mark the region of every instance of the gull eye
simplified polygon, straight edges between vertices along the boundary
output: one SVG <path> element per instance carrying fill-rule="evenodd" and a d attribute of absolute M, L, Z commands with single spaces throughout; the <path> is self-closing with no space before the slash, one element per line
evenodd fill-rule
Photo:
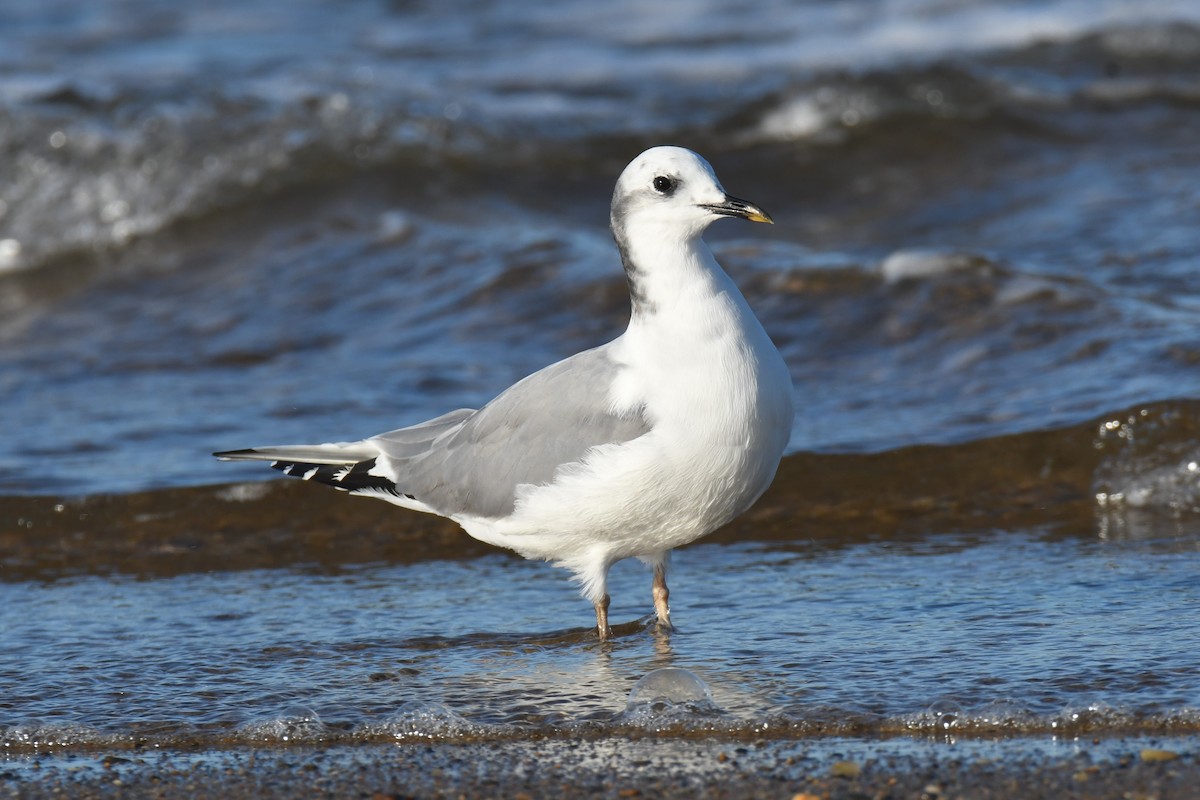
<path fill-rule="evenodd" d="M 676 181 L 671 178 L 664 176 L 656 176 L 653 181 L 653 186 L 655 190 L 662 194 L 667 195 L 671 194 L 677 186 Z"/>

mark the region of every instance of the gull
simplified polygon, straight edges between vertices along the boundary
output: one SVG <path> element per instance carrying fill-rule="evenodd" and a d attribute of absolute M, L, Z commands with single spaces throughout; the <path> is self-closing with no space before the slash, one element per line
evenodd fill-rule
<path fill-rule="evenodd" d="M 609 639 L 607 575 L 615 562 L 635 557 L 653 569 L 652 597 L 659 627 L 671 630 L 666 577 L 671 550 L 703 537 L 747 510 L 770 485 L 789 439 L 793 418 L 793 387 L 785 362 L 738 289 L 701 238 L 710 223 L 727 216 L 771 224 L 772 218 L 758 206 L 726 194 L 708 161 L 684 147 L 658 146 L 641 153 L 620 175 L 612 198 L 611 227 L 630 289 L 631 313 L 626 331 L 610 342 L 566 358 L 519 381 L 480 409 L 458 409 L 431 420 L 354 442 L 260 447 L 213 453 L 222 460 L 265 460 L 284 473 L 455 521 L 473 538 L 569 569 L 594 607 L 599 639 Z"/>

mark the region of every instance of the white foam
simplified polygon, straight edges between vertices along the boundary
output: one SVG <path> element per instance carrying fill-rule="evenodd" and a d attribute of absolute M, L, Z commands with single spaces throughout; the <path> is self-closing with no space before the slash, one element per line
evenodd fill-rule
<path fill-rule="evenodd" d="M 367 723 L 358 729 L 359 734 L 371 737 L 386 737 L 401 741 L 457 740 L 470 736 L 480 736 L 495 732 L 492 727 L 472 722 L 443 704 L 431 701 L 411 701 L 380 721 Z"/>
<path fill-rule="evenodd" d="M 879 271 L 884 280 L 891 283 L 907 280 L 927 279 L 964 271 L 985 271 L 992 263 L 981 255 L 964 252 L 914 248 L 898 250 L 886 257 L 879 265 Z"/>
<path fill-rule="evenodd" d="M 278 743 L 313 743 L 323 741 L 329 738 L 331 733 L 315 711 L 305 706 L 295 705 L 285 709 L 279 716 L 256 720 L 239 726 L 238 732 L 243 737 L 255 742 Z"/>

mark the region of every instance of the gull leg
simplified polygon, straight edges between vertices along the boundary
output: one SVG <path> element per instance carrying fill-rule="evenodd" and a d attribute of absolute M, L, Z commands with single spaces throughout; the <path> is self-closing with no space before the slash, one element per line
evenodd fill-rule
<path fill-rule="evenodd" d="M 603 641 L 611 638 L 612 632 L 608 622 L 608 611 L 610 603 L 610 597 L 606 592 L 597 600 L 594 603 L 599 639 Z"/>
<path fill-rule="evenodd" d="M 652 591 L 656 615 L 660 627 L 666 630 L 672 630 L 669 614 L 670 612 L 668 603 L 669 591 L 666 582 L 667 561 L 665 557 L 655 565 Z"/>

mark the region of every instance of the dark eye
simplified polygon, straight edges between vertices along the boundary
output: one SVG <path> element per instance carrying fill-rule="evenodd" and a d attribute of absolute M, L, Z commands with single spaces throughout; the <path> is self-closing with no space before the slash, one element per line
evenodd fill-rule
<path fill-rule="evenodd" d="M 676 186 L 676 181 L 671 178 L 664 176 L 656 176 L 653 181 L 653 186 L 655 190 L 665 195 L 673 192 Z"/>

